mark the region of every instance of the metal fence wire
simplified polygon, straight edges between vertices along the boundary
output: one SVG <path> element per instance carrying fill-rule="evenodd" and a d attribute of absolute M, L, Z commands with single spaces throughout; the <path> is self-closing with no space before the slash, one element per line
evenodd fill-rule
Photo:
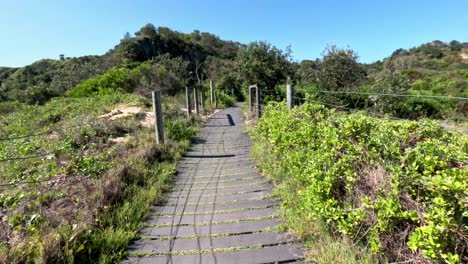
<path fill-rule="evenodd" d="M 429 95 L 413 94 L 404 94 L 388 93 L 341 91 L 315 90 L 299 89 L 294 89 L 294 92 L 301 92 L 306 97 L 311 94 L 316 94 L 320 93 L 327 94 L 356 95 L 376 96 L 397 97 L 402 97 L 423 98 L 443 100 L 453 100 L 465 102 L 468 102 L 468 97 L 450 96 Z M 403 121 L 416 123 L 420 125 L 426 126 L 427 124 L 414 120 L 392 116 L 387 114 L 382 114 L 370 111 L 366 109 L 360 109 L 348 107 L 347 105 L 340 105 L 302 97 L 295 96 L 293 92 L 292 99 L 293 105 L 299 105 L 306 102 L 320 104 L 329 107 L 346 110 L 352 112 L 362 112 L 380 118 L 385 118 L 393 120 Z M 265 101 L 265 96 L 282 96 L 286 98 L 286 91 L 284 91 L 273 89 L 260 90 L 261 99 L 260 97 L 258 101 L 263 103 L 260 104 L 263 113 L 267 103 Z M 428 153 L 457 162 L 464 164 L 468 164 L 468 160 L 458 158 L 441 153 L 436 152 L 420 147 L 416 147 Z M 405 147 L 409 147 L 414 148 L 414 146 L 408 144 L 400 141 L 396 141 L 392 139 L 379 136 L 380 135 L 372 134 L 380 139 L 390 143 L 396 142 Z M 468 133 L 467 129 L 452 127 L 448 127 L 441 125 L 437 125 L 438 127 L 449 130 L 458 131 L 464 133 Z M 253 103 L 253 104 L 256 110 L 258 102 Z"/>

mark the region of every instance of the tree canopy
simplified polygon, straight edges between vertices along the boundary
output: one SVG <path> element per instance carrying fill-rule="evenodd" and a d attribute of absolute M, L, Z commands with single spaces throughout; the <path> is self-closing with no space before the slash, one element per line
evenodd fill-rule
<path fill-rule="evenodd" d="M 448 43 L 436 40 L 410 49 L 398 49 L 384 60 L 369 64 L 360 64 L 355 50 L 328 46 L 319 59 L 296 62 L 292 61 L 290 48 L 280 49 L 264 41 L 258 41 L 247 44 L 223 40 L 212 34 L 195 30 L 190 33 L 181 33 L 165 27 L 157 27 L 152 24 L 146 24 L 133 34 L 126 33 L 117 45 L 102 56 L 87 56 L 72 58 L 59 54 L 57 60 L 47 59 L 40 60 L 24 67 L 16 68 L 0 67 L 0 101 L 19 101 L 33 104 L 46 102 L 51 98 L 67 94 L 76 96 L 79 89 L 82 94 L 98 94 L 107 91 L 119 91 L 147 93 L 150 86 L 156 84 L 172 92 L 180 91 L 186 86 L 200 85 L 210 80 L 215 81 L 218 88 L 229 93 L 234 92 L 241 100 L 249 85 L 256 84 L 262 89 L 271 90 L 290 79 L 295 84 L 313 85 L 324 90 L 363 89 L 373 89 L 389 92 L 408 92 L 415 88 L 442 94 L 448 92 L 452 95 L 459 95 L 467 92 L 468 63 L 459 55 L 468 49 L 468 44 L 454 40 Z M 136 72 L 140 72 L 140 77 L 135 77 Z"/>
<path fill-rule="evenodd" d="M 274 89 L 276 85 L 282 82 L 286 82 L 288 76 L 293 75 L 290 59 L 290 52 L 289 48 L 284 51 L 266 42 L 252 42 L 244 49 L 240 49 L 238 55 L 236 62 L 236 67 L 240 77 L 243 82 L 244 87 L 253 84 L 257 84 L 262 89 Z"/>

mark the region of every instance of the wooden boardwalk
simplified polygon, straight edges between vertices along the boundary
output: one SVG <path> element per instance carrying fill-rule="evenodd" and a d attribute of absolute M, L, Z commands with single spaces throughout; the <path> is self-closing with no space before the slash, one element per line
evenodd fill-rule
<path fill-rule="evenodd" d="M 249 136 L 243 132 L 240 105 L 220 111 L 211 117 L 195 139 L 191 149 L 179 163 L 174 187 L 163 204 L 154 206 L 145 227 L 141 231 L 141 239 L 132 243 L 129 249 L 129 257 L 123 262 L 128 263 L 217 263 L 221 264 L 236 263 L 303 263 L 302 245 L 293 238 L 282 233 L 275 232 L 275 228 L 281 221 L 276 217 L 279 201 L 271 197 L 271 184 L 261 177 L 250 159 L 251 142 Z"/>

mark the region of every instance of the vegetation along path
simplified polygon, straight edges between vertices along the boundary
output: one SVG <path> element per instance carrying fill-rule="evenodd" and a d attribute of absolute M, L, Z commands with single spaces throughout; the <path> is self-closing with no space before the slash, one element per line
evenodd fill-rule
<path fill-rule="evenodd" d="M 301 245 L 292 237 L 274 230 L 281 223 L 277 216 L 279 201 L 271 197 L 271 184 L 261 177 L 250 159 L 251 142 L 249 136 L 242 131 L 240 103 L 235 106 L 221 111 L 213 115 L 195 139 L 192 147 L 178 164 L 178 171 L 173 188 L 163 205 L 155 205 L 146 225 L 141 231 L 141 239 L 132 243 L 127 263 L 291 263 L 302 262 L 303 256 Z"/>

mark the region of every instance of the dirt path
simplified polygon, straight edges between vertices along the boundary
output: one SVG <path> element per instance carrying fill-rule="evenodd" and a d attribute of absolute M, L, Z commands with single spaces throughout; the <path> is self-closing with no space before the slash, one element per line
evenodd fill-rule
<path fill-rule="evenodd" d="M 195 139 L 191 149 L 178 164 L 178 172 L 175 185 L 163 205 L 154 206 L 145 227 L 141 231 L 141 239 L 132 243 L 129 249 L 130 256 L 124 263 L 217 263 L 221 264 L 236 263 L 302 263 L 303 255 L 300 244 L 294 238 L 282 233 L 278 233 L 273 230 L 280 222 L 277 216 L 279 201 L 271 197 L 271 184 L 261 177 L 250 159 L 251 142 L 249 136 L 244 133 L 242 128 L 241 112 L 239 105 L 218 112 L 211 117 Z"/>

